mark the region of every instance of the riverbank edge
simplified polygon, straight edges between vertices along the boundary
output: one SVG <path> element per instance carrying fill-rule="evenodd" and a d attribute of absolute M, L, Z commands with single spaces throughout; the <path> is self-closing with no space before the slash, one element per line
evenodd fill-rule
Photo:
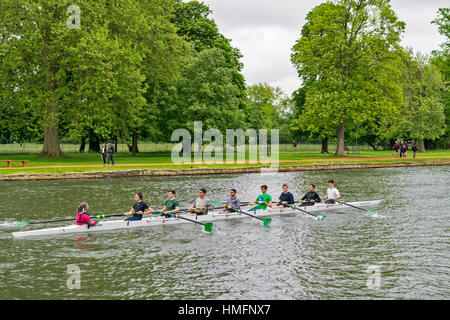
<path fill-rule="evenodd" d="M 444 161 L 428 161 L 406 162 L 372 163 L 345 163 L 323 164 L 293 165 L 284 165 L 277 167 L 261 166 L 226 168 L 201 168 L 179 169 L 135 169 L 107 171 L 77 172 L 70 173 L 50 174 L 33 173 L 25 174 L 18 174 L 0 175 L 0 181 L 21 181 L 44 180 L 90 179 L 118 178 L 139 177 L 185 176 L 198 175 L 212 175 L 275 172 L 315 171 L 336 170 L 363 169 L 372 168 L 407 167 L 432 166 L 445 166 L 450 165 L 450 161 L 442 160 Z"/>

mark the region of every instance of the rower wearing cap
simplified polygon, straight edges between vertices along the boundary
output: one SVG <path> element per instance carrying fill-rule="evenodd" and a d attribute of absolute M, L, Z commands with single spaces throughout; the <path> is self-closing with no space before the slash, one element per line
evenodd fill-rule
<path fill-rule="evenodd" d="M 136 202 L 133 207 L 126 215 L 130 215 L 132 216 L 124 220 L 128 221 L 132 221 L 141 220 L 143 216 L 143 214 L 149 214 L 153 212 L 153 211 L 143 200 L 143 196 L 142 192 L 138 192 L 136 193 L 135 194 L 135 198 Z"/>
<path fill-rule="evenodd" d="M 259 209 L 264 210 L 268 209 L 266 208 L 268 207 L 272 208 L 272 200 L 271 195 L 266 193 L 268 189 L 267 185 L 262 185 L 261 188 L 261 193 L 254 202 L 248 204 L 251 205 L 258 204 L 257 206 L 248 210 L 249 211 L 254 211 Z"/>
<path fill-rule="evenodd" d="M 330 180 L 328 181 L 329 187 L 327 190 L 327 194 L 325 195 L 325 199 L 328 199 L 324 202 L 328 204 L 332 204 L 334 203 L 341 197 L 339 192 L 338 189 L 334 188 L 334 180 Z"/>
<path fill-rule="evenodd" d="M 178 200 L 175 198 L 176 194 L 175 190 L 169 190 L 168 193 L 168 200 L 166 200 L 164 207 L 161 211 L 162 212 L 161 216 L 167 217 L 171 217 L 174 214 L 180 211 L 180 206 Z"/>
<path fill-rule="evenodd" d="M 271 208 L 275 209 L 280 209 L 294 205 L 295 202 L 294 197 L 292 193 L 288 191 L 288 187 L 287 184 L 283 184 L 283 191 L 280 196 L 278 201 L 276 202 L 282 204 L 279 206 L 275 206 Z"/>
<path fill-rule="evenodd" d="M 309 187 L 309 192 L 308 192 L 301 198 L 302 202 L 300 206 L 311 206 L 315 204 L 317 202 L 321 202 L 320 196 L 315 191 L 315 185 L 313 184 L 312 183 Z"/>
<path fill-rule="evenodd" d="M 236 212 L 240 210 L 240 200 L 236 197 L 236 193 L 237 193 L 236 189 L 231 189 L 230 192 L 230 198 L 225 206 L 225 210 L 219 212 L 219 214 L 224 214 L 229 213 Z"/>
<path fill-rule="evenodd" d="M 84 201 L 79 204 L 77 208 L 76 219 L 76 225 L 81 226 L 85 224 L 89 226 L 94 226 L 98 224 L 98 222 L 96 221 L 92 221 L 88 213 L 89 206 L 87 202 L 85 201 Z"/>
<path fill-rule="evenodd" d="M 191 213 L 188 215 L 207 215 L 209 210 L 214 210 L 214 206 L 209 198 L 206 197 L 206 193 L 207 193 L 206 189 L 202 188 L 199 191 L 199 198 L 196 199 L 193 206 L 189 209 Z"/>

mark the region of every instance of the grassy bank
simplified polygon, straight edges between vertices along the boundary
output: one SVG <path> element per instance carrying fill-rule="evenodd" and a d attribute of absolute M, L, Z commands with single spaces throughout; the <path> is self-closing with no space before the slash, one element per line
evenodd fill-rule
<path fill-rule="evenodd" d="M 99 154 L 73 152 L 75 153 L 66 153 L 66 157 L 54 159 L 48 158 L 40 158 L 38 154 L 0 154 L 0 160 L 30 160 L 25 168 L 21 167 L 21 163 L 13 163 L 12 169 L 6 169 L 6 163 L 0 163 L 0 175 L 11 174 L 41 173 L 52 174 L 74 172 L 82 172 L 103 171 L 137 169 L 172 169 L 209 168 L 224 168 L 248 166 L 254 166 L 259 164 L 200 164 L 176 165 L 172 164 L 171 155 L 169 152 L 138 153 L 134 158 L 128 153 L 119 153 L 114 156 L 116 166 L 102 167 L 103 163 Z M 350 154 L 344 157 L 337 157 L 333 154 L 324 155 L 317 151 L 280 152 L 280 165 L 296 165 L 300 164 L 304 165 L 327 164 L 354 162 L 362 163 L 385 162 L 383 163 L 395 162 L 428 161 L 449 160 L 450 154 L 450 150 L 434 150 L 423 153 L 417 153 L 417 159 L 412 159 L 412 152 L 408 153 L 408 158 L 404 159 L 394 159 L 392 151 L 362 151 L 357 155 Z"/>

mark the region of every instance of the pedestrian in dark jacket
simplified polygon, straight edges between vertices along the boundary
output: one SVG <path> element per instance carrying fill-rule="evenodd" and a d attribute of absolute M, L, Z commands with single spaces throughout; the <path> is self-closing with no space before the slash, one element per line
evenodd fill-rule
<path fill-rule="evenodd" d="M 114 161 L 113 157 L 114 153 L 114 146 L 113 146 L 111 141 L 109 141 L 108 149 L 107 154 L 108 152 L 108 160 L 107 165 L 109 165 L 111 161 L 113 167 L 114 165 Z"/>
<path fill-rule="evenodd" d="M 412 148 L 413 154 L 413 158 L 417 157 L 416 156 L 417 150 L 418 150 L 417 145 L 415 141 L 413 141 Z"/>

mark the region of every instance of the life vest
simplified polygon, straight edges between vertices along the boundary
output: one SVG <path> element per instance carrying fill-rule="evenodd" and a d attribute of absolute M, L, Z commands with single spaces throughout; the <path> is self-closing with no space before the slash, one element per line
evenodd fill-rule
<path fill-rule="evenodd" d="M 89 215 L 88 214 L 84 209 L 83 211 L 79 212 L 81 211 L 76 212 L 78 213 L 78 219 L 76 219 L 77 224 L 78 223 L 85 224 L 87 224 L 89 229 L 90 226 L 88 222 L 82 222 L 81 219 L 82 221 L 82 216 L 85 214 Z"/>

